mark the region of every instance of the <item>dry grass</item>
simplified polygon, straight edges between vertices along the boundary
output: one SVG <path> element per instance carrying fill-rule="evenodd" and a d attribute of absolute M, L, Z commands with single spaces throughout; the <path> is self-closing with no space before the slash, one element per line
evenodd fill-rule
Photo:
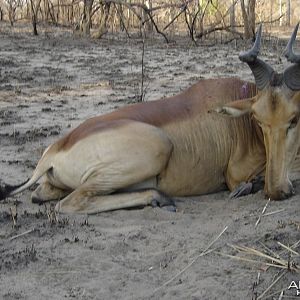
<path fill-rule="evenodd" d="M 192 260 L 189 264 L 176 274 L 168 280 L 161 285 L 161 286 L 154 290 L 153 294 L 155 293 L 172 282 L 182 274 L 194 264 L 199 258 L 215 251 L 215 249 L 210 249 L 219 239 L 224 233 L 228 228 L 228 226 L 226 226 L 218 235 L 215 239 L 213 239 L 203 251 Z"/>
<path fill-rule="evenodd" d="M 300 257 L 300 254 L 294 249 L 300 244 L 300 240 L 290 246 L 286 245 L 281 242 L 277 242 L 278 245 L 283 248 L 283 251 L 277 253 L 269 248 L 261 242 L 260 244 L 263 248 L 263 250 L 257 249 L 250 247 L 238 245 L 234 245 L 230 244 L 228 246 L 233 249 L 236 253 L 235 255 L 219 252 L 215 252 L 222 256 L 237 260 L 243 262 L 257 265 L 260 270 L 267 271 L 271 268 L 280 269 L 279 273 L 274 277 L 272 281 L 266 289 L 258 296 L 255 290 L 260 282 L 260 272 L 259 272 L 256 280 L 253 284 L 252 293 L 253 294 L 252 299 L 258 300 L 261 299 L 270 299 L 277 294 L 280 299 L 286 298 L 283 292 L 288 288 L 278 290 L 270 294 L 268 294 L 275 285 L 289 272 L 294 272 L 299 273 L 300 269 L 295 259 L 296 258 Z"/>

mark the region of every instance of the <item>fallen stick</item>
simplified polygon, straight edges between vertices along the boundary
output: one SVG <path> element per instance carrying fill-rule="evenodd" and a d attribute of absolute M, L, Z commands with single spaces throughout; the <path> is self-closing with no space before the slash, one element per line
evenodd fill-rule
<path fill-rule="evenodd" d="M 255 224 L 255 229 L 257 227 L 261 220 L 261 218 L 264 214 L 270 201 L 270 197 L 267 202 L 263 208 L 262 211 Z"/>
<path fill-rule="evenodd" d="M 287 272 L 287 270 L 286 270 L 284 271 L 283 271 L 281 275 L 276 278 L 272 283 L 261 295 L 257 297 L 257 300 L 262 299 L 265 294 L 281 279 Z"/>
<path fill-rule="evenodd" d="M 287 267 L 286 266 L 280 265 L 269 263 L 262 261 L 257 260 L 249 259 L 242 257 L 232 255 L 223 253 L 221 252 L 215 252 L 218 254 L 222 256 L 228 257 L 231 258 L 238 260 L 239 260 L 252 263 L 265 265 L 268 266 L 277 268 L 282 269 L 287 269 Z M 297 271 L 295 268 L 289 268 L 292 270 Z"/>
<path fill-rule="evenodd" d="M 266 295 L 265 295 L 260 299 L 272 299 L 270 298 L 276 295 L 280 294 L 288 289 L 286 287 L 285 289 L 281 289 L 274 292 L 270 294 Z M 280 300 L 280 299 L 281 298 L 277 299 Z"/>
<path fill-rule="evenodd" d="M 265 258 L 272 261 L 272 262 L 276 262 L 276 263 L 287 267 L 289 262 L 282 259 L 278 259 L 276 258 L 266 254 L 260 251 L 249 247 L 243 246 L 235 246 L 235 247 L 238 251 L 243 252 L 247 254 L 251 254 L 257 256 Z"/>
<path fill-rule="evenodd" d="M 226 226 L 222 231 L 207 247 L 197 256 L 185 267 L 171 278 L 167 281 L 162 284 L 161 286 L 154 290 L 153 294 L 155 293 L 162 288 L 170 283 L 182 274 L 195 263 L 197 259 L 214 251 L 216 249 L 213 249 L 209 250 L 209 249 L 223 234 L 228 228 L 228 226 Z"/>
<path fill-rule="evenodd" d="M 36 230 L 35 229 L 35 228 L 28 230 L 20 234 L 14 236 L 9 239 L 10 241 L 25 235 L 30 233 Z"/>
<path fill-rule="evenodd" d="M 289 247 L 285 245 L 278 241 L 277 243 L 282 247 L 292 253 L 298 256 L 300 256 L 300 254 L 297 252 L 293 250 Z"/>
<path fill-rule="evenodd" d="M 266 213 L 262 215 L 263 217 L 272 215 L 278 213 L 285 211 L 285 209 L 281 209 L 274 211 L 267 213 Z"/>
<path fill-rule="evenodd" d="M 261 242 L 259 242 L 261 246 L 262 246 L 271 254 L 278 259 L 282 260 L 283 259 L 279 256 L 281 255 L 279 255 L 273 251 L 264 244 Z"/>

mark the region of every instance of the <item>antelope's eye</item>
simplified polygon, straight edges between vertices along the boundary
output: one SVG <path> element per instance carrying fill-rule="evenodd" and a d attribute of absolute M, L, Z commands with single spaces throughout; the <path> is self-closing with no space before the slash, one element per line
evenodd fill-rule
<path fill-rule="evenodd" d="M 291 129 L 295 128 L 297 126 L 299 118 L 298 114 L 297 116 L 295 116 L 290 122 L 290 126 L 289 124 L 288 130 Z"/>

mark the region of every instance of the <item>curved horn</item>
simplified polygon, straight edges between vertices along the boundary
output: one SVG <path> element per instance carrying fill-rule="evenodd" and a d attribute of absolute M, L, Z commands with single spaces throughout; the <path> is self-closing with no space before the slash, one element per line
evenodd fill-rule
<path fill-rule="evenodd" d="M 244 62 L 253 62 L 256 60 L 259 53 L 261 42 L 262 24 L 260 24 L 258 29 L 257 32 L 255 42 L 251 49 L 247 51 L 243 52 L 242 51 L 239 55 L 239 59 Z"/>
<path fill-rule="evenodd" d="M 258 58 L 257 57 L 259 53 L 261 41 L 262 25 L 261 23 L 256 34 L 256 39 L 254 44 L 252 48 L 249 50 L 245 52 L 240 53 L 238 58 L 242 61 L 247 63 L 252 71 L 252 72 L 254 76 L 257 88 L 260 90 L 264 89 L 265 87 L 269 85 L 271 79 L 274 72 L 273 68 L 265 62 Z"/>
<path fill-rule="evenodd" d="M 300 55 L 296 55 L 293 51 L 293 45 L 296 39 L 298 29 L 299 25 L 299 23 L 298 23 L 295 28 L 288 43 L 286 48 L 283 53 L 287 59 L 289 61 L 293 63 L 300 63 Z"/>
<path fill-rule="evenodd" d="M 283 77 L 284 82 L 288 88 L 289 88 L 293 91 L 299 91 L 300 89 L 300 55 L 295 54 L 293 51 L 293 45 L 296 39 L 299 23 L 298 23 L 295 28 L 284 52 L 284 54 L 288 61 L 295 63 L 284 70 Z"/>

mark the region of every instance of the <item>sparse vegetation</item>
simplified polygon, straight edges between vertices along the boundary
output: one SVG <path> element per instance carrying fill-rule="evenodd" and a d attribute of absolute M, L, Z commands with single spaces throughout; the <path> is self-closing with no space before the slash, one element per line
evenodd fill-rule
<path fill-rule="evenodd" d="M 267 23 L 268 27 L 275 26 L 291 25 L 298 20 L 298 0 L 281 1 L 231 0 L 220 1 L 212 0 L 174 0 L 170 1 L 158 0 L 140 0 L 134 1 L 122 0 L 0 0 L 1 20 L 8 20 L 12 26 L 17 22 L 26 20 L 32 22 L 32 30 L 34 35 L 38 35 L 38 24 L 51 24 L 57 26 L 66 26 L 72 28 L 76 36 L 91 36 L 98 39 L 103 37 L 107 33 L 123 33 L 129 38 L 139 32 L 139 28 L 144 27 L 147 38 L 158 33 L 167 43 L 171 39 L 176 39 L 176 35 L 189 36 L 195 44 L 199 38 L 203 39 L 210 34 L 221 31 L 229 33 L 231 37 L 238 38 L 242 36 L 246 39 L 254 37 L 256 23 L 261 22 Z"/>
<path fill-rule="evenodd" d="M 55 212 L 51 203 L 40 206 L 31 203 L 29 191 L 0 203 L 0 298 L 7 299 L 71 298 L 86 299 L 142 299 L 148 294 L 159 299 L 269 299 L 282 299 L 295 295 L 286 289 L 292 280 L 298 280 L 300 243 L 299 197 L 300 183 L 295 181 L 296 195 L 287 201 L 266 203 L 262 193 L 237 199 L 228 199 L 228 191 L 177 202 L 178 213 L 171 213 L 155 208 L 116 211 L 94 216 L 66 216 Z M 19 183 L 21 179 L 29 176 L 46 147 L 85 119 L 140 100 L 147 101 L 175 94 L 204 78 L 235 76 L 251 80 L 251 73 L 237 59 L 238 53 L 245 48 L 240 38 L 245 36 L 240 1 L 172 1 L 166 2 L 142 1 L 92 1 L 90 27 L 85 34 L 98 39 L 74 38 L 79 32 L 85 1 L 69 0 L 41 0 L 36 15 L 38 37 L 33 36 L 30 1 L 2 1 L 0 6 L 0 180 L 11 183 Z M 262 54 L 279 70 L 287 63 L 281 56 L 286 42 L 278 32 L 289 35 L 291 30 L 286 27 L 286 8 L 284 0 L 280 13 L 279 1 L 256 1 L 256 23 L 264 21 L 266 30 L 272 29 L 272 36 L 265 35 Z M 210 244 L 227 224 L 227 229 L 215 244 Z M 145 37 L 141 43 L 141 23 L 145 29 Z M 291 26 L 297 20 L 291 12 Z M 9 17 L 10 2 L 15 8 Z M 293 0 L 290 7 L 295 7 L 297 1 Z M 149 5 L 148 13 L 143 5 Z"/>

